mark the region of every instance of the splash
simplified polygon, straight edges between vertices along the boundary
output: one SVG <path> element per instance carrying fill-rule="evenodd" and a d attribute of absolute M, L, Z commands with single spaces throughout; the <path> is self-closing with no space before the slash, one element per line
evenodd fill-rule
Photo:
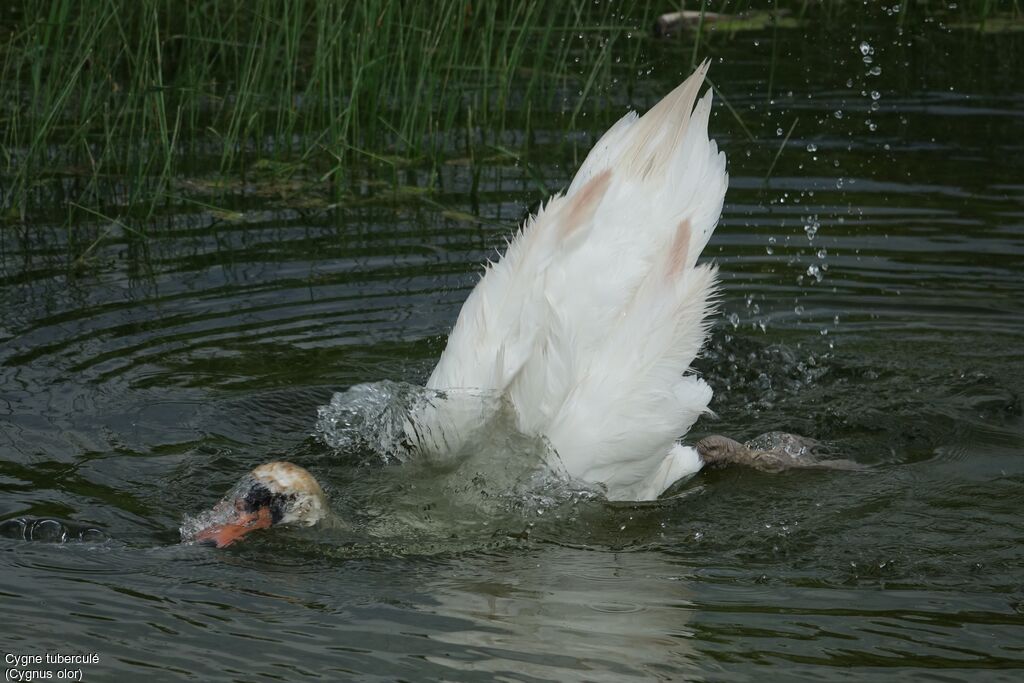
<path fill-rule="evenodd" d="M 780 431 L 772 431 L 760 435 L 744 443 L 747 448 L 757 451 L 773 452 L 792 459 L 796 463 L 809 461 L 818 455 L 822 449 L 822 445 L 814 439 Z"/>
<path fill-rule="evenodd" d="M 200 531 L 216 526 L 226 524 L 238 515 L 234 502 L 243 498 L 246 492 L 252 489 L 256 482 L 251 473 L 247 473 L 231 488 L 213 508 L 193 515 L 189 514 L 184 514 L 179 531 L 182 543 L 193 543 Z"/>
<path fill-rule="evenodd" d="M 335 393 L 329 405 L 318 408 L 317 434 L 324 443 L 336 451 L 355 452 L 361 451 L 376 454 L 385 463 L 404 462 L 425 457 L 437 461 L 445 461 L 462 455 L 505 409 L 504 402 L 498 395 L 472 389 L 434 390 L 401 382 L 383 381 L 354 386 L 343 392 Z"/>
<path fill-rule="evenodd" d="M 387 381 L 355 386 L 335 394 L 329 404 L 318 409 L 317 436 L 330 448 L 348 455 L 361 452 L 384 464 L 402 464 L 395 475 L 398 480 L 417 484 L 413 501 L 432 500 L 437 505 L 465 512 L 468 507 L 481 514 L 513 512 L 530 516 L 561 505 L 601 497 L 601 491 L 569 477 L 556 452 L 544 437 L 525 434 L 516 428 L 515 411 L 500 395 L 474 390 L 434 390 L 403 383 Z"/>
<path fill-rule="evenodd" d="M 530 530 L 539 519 L 570 519 L 581 504 L 603 498 L 602 489 L 571 479 L 547 439 L 517 430 L 515 409 L 499 395 L 473 390 L 433 390 L 401 382 L 386 381 L 359 385 L 334 395 L 329 404 L 319 407 L 316 434 L 320 440 L 346 461 L 340 470 L 349 474 L 342 494 L 332 498 L 331 527 L 345 532 L 332 537 L 410 547 L 449 547 L 455 537 L 462 548 L 492 541 L 501 529 Z M 253 484 L 247 474 L 212 509 L 184 517 L 179 530 L 183 543 L 195 542 L 201 530 L 224 524 L 236 516 L 235 504 Z"/>

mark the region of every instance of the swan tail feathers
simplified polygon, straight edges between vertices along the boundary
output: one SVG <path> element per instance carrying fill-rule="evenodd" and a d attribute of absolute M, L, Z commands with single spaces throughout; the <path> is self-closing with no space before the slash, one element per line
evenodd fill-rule
<path fill-rule="evenodd" d="M 488 267 L 466 302 L 428 386 L 434 388 L 464 387 L 499 392 L 510 398 L 521 431 L 547 436 L 569 475 L 606 486 L 610 498 L 635 499 L 659 488 L 664 478 L 683 469 L 675 443 L 708 408 L 712 389 L 689 369 L 707 335 L 715 291 L 716 267 L 696 263 L 718 223 L 728 182 L 725 157 L 708 135 L 712 92 L 699 97 L 708 62 L 644 115 L 626 114 L 598 140 L 565 193 L 554 197 L 515 235 L 502 258 Z"/>

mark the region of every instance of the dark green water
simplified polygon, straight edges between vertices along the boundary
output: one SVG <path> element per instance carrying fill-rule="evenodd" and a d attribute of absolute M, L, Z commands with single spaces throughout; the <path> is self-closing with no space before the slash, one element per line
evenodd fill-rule
<path fill-rule="evenodd" d="M 54 543 L 0 538 L 0 589 L 4 654 L 98 653 L 100 663 L 81 665 L 86 680 L 598 680 L 852 680 L 1015 681 L 1024 677 L 1024 419 L 1024 86 L 1020 36 L 949 29 L 934 21 L 901 32 L 880 12 L 877 24 L 744 34 L 717 46 L 711 77 L 756 138 L 749 140 L 719 99 L 711 130 L 730 159 L 731 184 L 722 222 L 704 255 L 722 264 L 721 311 L 700 368 L 714 388 L 718 419 L 699 422 L 692 438 L 716 432 L 743 439 L 774 429 L 803 434 L 868 467 L 866 472 L 794 471 L 774 475 L 735 469 L 700 474 L 664 505 L 630 508 L 584 499 L 548 505 L 521 501 L 485 482 L 488 499 L 465 493 L 477 470 L 382 467 L 366 452 L 333 452 L 314 437 L 317 408 L 353 384 L 383 380 L 421 382 L 429 372 L 479 267 L 541 195 L 527 169 L 508 160 L 480 168 L 478 194 L 467 165 L 445 164 L 430 203 L 357 173 L 353 199 L 326 209 L 256 193 L 237 203 L 240 219 L 226 221 L 194 205 L 180 205 L 144 246 L 124 234 L 100 245 L 86 270 L 69 271 L 61 230 L 49 225 L 2 231 L 3 274 L 0 337 L 0 519 L 51 518 L 103 531 L 106 541 Z M 348 529 L 276 530 L 225 551 L 176 544 L 182 516 L 209 507 L 249 467 L 279 456 L 307 466 L 323 481 Z M 686 74 L 690 45 L 674 42 L 650 45 L 655 68 L 633 95 L 608 93 L 617 106 L 647 107 Z M 536 136 L 532 171 L 553 188 L 567 184 L 577 162 L 563 141 L 569 118 L 552 111 Z M 428 170 L 402 171 L 401 184 L 426 185 Z M 766 186 L 765 173 L 795 119 L 796 124 Z M 603 128 L 581 120 L 583 149 Z"/>

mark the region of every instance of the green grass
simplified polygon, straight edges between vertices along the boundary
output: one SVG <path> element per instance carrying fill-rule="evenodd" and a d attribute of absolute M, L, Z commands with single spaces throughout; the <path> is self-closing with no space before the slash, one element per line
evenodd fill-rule
<path fill-rule="evenodd" d="M 339 185 L 353 162 L 369 159 L 432 163 L 460 151 L 472 157 L 485 145 L 501 146 L 511 116 L 518 131 L 530 126 L 530 111 L 564 109 L 568 123 L 604 101 L 597 95 L 618 75 L 634 70 L 642 55 L 626 34 L 653 21 L 653 7 L 642 5 L 625 18 L 613 4 L 578 0 L 566 2 L 483 3 L 455 0 L 427 3 L 380 0 L 281 2 L 277 0 L 91 0 L 26 1 L 4 20 L 0 57 L 0 174 L 3 184 L 0 208 L 7 221 L 27 222 L 59 205 L 68 224 L 87 217 L 82 212 L 127 216 L 142 225 L 174 190 L 173 179 L 198 175 L 247 178 L 254 174 L 303 175 Z"/>
<path fill-rule="evenodd" d="M 685 6 L 738 16 L 736 20 L 682 31 L 669 40 L 683 43 L 678 49 L 653 48 L 651 29 L 656 16 L 680 7 L 674 0 L 644 0 L 638 3 L 456 0 L 410 2 L 403 0 L 25 0 L 0 9 L 0 228 L 45 224 L 66 226 L 70 245 L 80 224 L 104 222 L 77 243 L 76 252 L 88 252 L 102 226 L 130 226 L 132 234 L 144 239 L 154 216 L 184 202 L 233 215 L 225 196 L 278 192 L 304 202 L 303 188 L 314 187 L 325 203 L 339 201 L 354 170 L 371 163 L 386 170 L 398 186 L 403 168 L 433 168 L 456 157 L 473 168 L 474 188 L 482 166 L 498 157 L 522 164 L 541 192 L 552 190 L 531 169 L 531 143 L 536 128 L 598 131 L 623 112 L 608 106 L 614 92 L 620 104 L 652 68 L 651 53 L 672 54 L 671 70 L 714 54 L 717 46 L 746 30 L 780 30 L 822 21 L 845 25 L 867 10 L 858 2 L 793 0 L 770 8 L 744 0 L 707 0 Z M 907 1 L 900 6 L 900 19 L 936 15 L 994 30 L 1019 24 L 1019 0 L 980 3 L 972 9 L 947 10 L 946 4 Z M 771 101 L 777 56 L 774 46 L 765 101 Z M 718 94 L 750 140 L 754 137 L 725 96 Z"/>

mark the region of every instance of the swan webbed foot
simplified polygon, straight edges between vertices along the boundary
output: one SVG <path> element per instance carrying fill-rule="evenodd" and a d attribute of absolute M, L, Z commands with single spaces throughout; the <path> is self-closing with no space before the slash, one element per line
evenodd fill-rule
<path fill-rule="evenodd" d="M 776 473 L 787 469 L 800 468 L 856 470 L 865 468 L 853 461 L 839 459 L 833 460 L 818 458 L 816 452 L 819 442 L 796 435 L 779 432 L 771 432 L 759 436 L 745 443 L 720 435 L 712 435 L 698 441 L 695 446 L 706 467 L 719 468 L 735 465 L 747 467 L 765 472 Z"/>

